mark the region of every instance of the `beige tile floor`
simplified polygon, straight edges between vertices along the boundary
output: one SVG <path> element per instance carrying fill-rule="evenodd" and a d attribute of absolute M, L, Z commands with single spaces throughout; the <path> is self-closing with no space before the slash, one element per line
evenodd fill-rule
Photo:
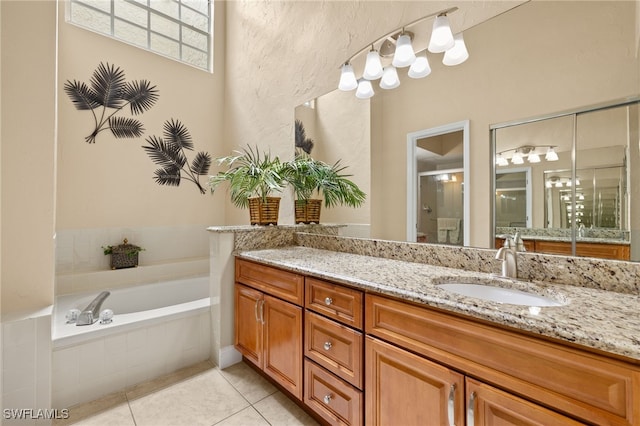
<path fill-rule="evenodd" d="M 78 426 L 221 426 L 318 425 L 318 423 L 276 388 L 249 367 L 243 363 L 221 370 L 208 362 L 205 362 L 161 378 L 94 401 L 71 408 L 69 420 L 54 422 L 55 426 L 73 425 Z"/>

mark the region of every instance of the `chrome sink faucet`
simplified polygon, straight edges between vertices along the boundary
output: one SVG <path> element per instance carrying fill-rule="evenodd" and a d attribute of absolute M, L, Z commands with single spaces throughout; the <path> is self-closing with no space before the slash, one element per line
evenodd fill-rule
<path fill-rule="evenodd" d="M 517 266 L 517 257 L 518 245 L 522 244 L 522 241 L 517 233 L 513 239 L 506 237 L 504 246 L 497 251 L 495 258 L 502 261 L 502 277 L 511 278 L 517 278 L 518 273 Z M 516 242 L 516 238 L 521 241 L 519 244 Z M 522 251 L 524 251 L 524 247 L 522 247 Z"/>

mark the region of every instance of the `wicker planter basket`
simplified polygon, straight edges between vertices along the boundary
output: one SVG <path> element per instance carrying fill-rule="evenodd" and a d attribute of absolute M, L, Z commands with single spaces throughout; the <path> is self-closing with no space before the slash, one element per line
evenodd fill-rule
<path fill-rule="evenodd" d="M 279 210 L 280 197 L 266 197 L 266 203 L 263 203 L 261 197 L 256 197 L 254 198 L 249 198 L 250 221 L 251 225 L 277 225 Z"/>
<path fill-rule="evenodd" d="M 313 223 L 318 224 L 320 223 L 320 213 L 321 209 L 322 201 L 321 199 L 309 199 L 305 200 L 295 200 L 295 222 L 298 224 L 302 223 L 307 224 Z"/>

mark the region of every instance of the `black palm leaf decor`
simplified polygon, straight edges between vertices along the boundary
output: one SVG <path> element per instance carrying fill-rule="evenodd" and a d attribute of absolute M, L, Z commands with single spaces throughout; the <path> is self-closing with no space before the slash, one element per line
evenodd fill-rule
<path fill-rule="evenodd" d="M 314 141 L 306 136 L 306 130 L 301 120 L 295 119 L 295 146 L 303 151 L 307 154 L 311 154 L 311 149 L 312 151 L 314 145 Z"/>
<path fill-rule="evenodd" d="M 172 119 L 164 124 L 163 137 L 151 136 L 146 139 L 147 145 L 142 146 L 153 162 L 162 167 L 155 171 L 155 180 L 159 185 L 178 186 L 183 179 L 193 182 L 203 194 L 207 193 L 200 182 L 200 177 L 208 175 L 212 159 L 209 153 L 203 152 L 198 152 L 189 165 L 186 155 L 186 151 L 193 151 L 194 147 L 192 139 L 188 130 L 180 121 Z"/>
<path fill-rule="evenodd" d="M 91 110 L 94 120 L 95 128 L 91 134 L 84 139 L 89 143 L 94 143 L 99 133 L 108 129 L 117 138 L 130 138 L 141 137 L 144 131 L 143 124 L 139 120 L 114 116 L 128 105 L 132 115 L 139 115 L 152 107 L 158 99 L 158 90 L 146 80 L 127 82 L 123 70 L 113 65 L 100 63 L 90 79 L 90 84 L 74 80 L 65 82 L 64 89 L 77 110 Z"/>

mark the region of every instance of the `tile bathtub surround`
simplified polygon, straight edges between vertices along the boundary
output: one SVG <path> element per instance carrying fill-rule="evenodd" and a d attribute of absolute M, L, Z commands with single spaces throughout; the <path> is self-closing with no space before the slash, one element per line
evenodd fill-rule
<path fill-rule="evenodd" d="M 69 420 L 55 422 L 53 426 L 65 426 L 73 424 L 79 426 L 100 425 L 163 426 L 222 425 L 263 426 L 279 424 L 317 426 L 316 422 L 302 410 L 246 364 L 242 363 L 221 370 L 209 363 L 205 362 L 143 385 L 143 389 L 133 389 L 117 394 L 111 395 L 107 398 L 71 408 Z"/>
<path fill-rule="evenodd" d="M 463 247 L 354 238 L 304 233 L 299 233 L 296 240 L 298 245 L 313 248 L 434 265 L 485 273 L 500 273 L 501 267 L 500 261 L 495 259 L 496 250 Z M 640 295 L 640 263 L 590 258 L 539 254 L 525 252 L 518 254 L 518 277 L 523 280 L 571 285 L 588 288 L 611 291 L 633 295 Z"/>

